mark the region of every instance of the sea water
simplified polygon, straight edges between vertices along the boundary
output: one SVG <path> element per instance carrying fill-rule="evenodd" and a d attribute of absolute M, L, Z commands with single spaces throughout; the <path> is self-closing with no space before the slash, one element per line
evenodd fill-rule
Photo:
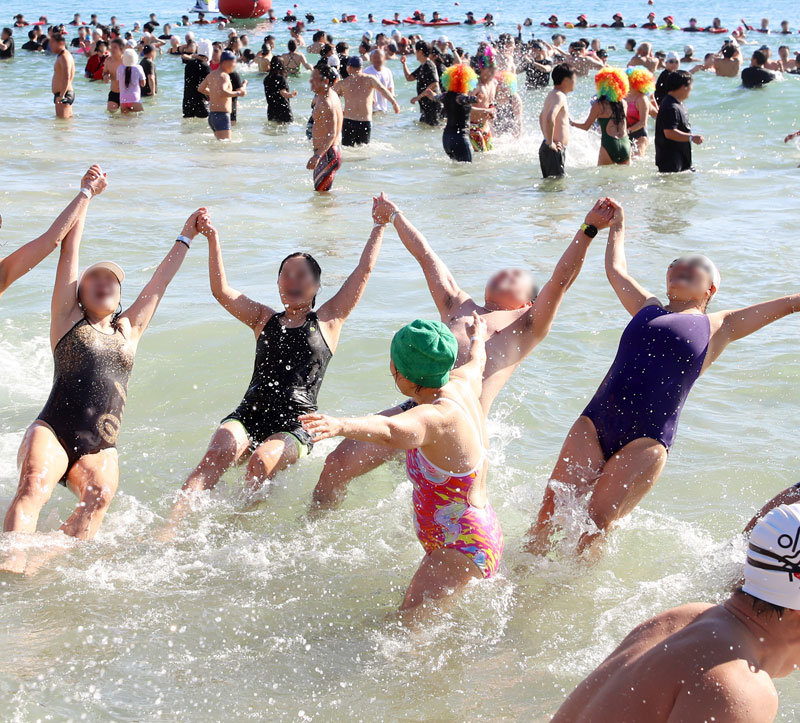
<path fill-rule="evenodd" d="M 411 634 L 388 622 L 423 554 L 411 527 L 410 484 L 396 463 L 354 481 L 341 509 L 313 519 L 306 512 L 331 440 L 275 480 L 264 504 L 252 512 L 241 509 L 242 472 L 234 470 L 192 514 L 172 545 L 152 542 L 176 491 L 201 457 L 217 422 L 237 406 L 252 371 L 253 333 L 224 312 L 209 293 L 205 240 L 198 236 L 139 348 L 120 442 L 120 490 L 95 541 L 73 545 L 32 578 L 0 578 L 0 711 L 7 720 L 479 719 L 544 720 L 635 624 L 672 605 L 724 599 L 744 560 L 740 530 L 766 499 L 798 480 L 796 419 L 800 400 L 800 320 L 789 318 L 731 346 L 692 390 L 664 476 L 634 513 L 609 536 L 602 559 L 592 566 L 565 556 L 538 562 L 522 552 L 522 542 L 567 431 L 604 376 L 628 317 L 604 277 L 604 232 L 600 232 L 549 336 L 513 376 L 492 409 L 489 493 L 507 537 L 502 572 L 490 581 L 470 586 L 454 606 Z M 251 72 L 231 144 L 215 142 L 204 120 L 181 120 L 182 64 L 174 57 L 158 58 L 159 94 L 139 116 L 109 116 L 105 111 L 106 85 L 84 81 L 79 57 L 74 120 L 56 122 L 49 88 L 53 58 L 19 54 L 0 64 L 0 242 L 4 254 L 43 231 L 74 194 L 84 169 L 98 162 L 109 175 L 109 190 L 91 203 L 82 249 L 82 264 L 111 257 L 127 269 L 124 302 L 132 302 L 196 206 L 206 205 L 219 231 L 230 284 L 262 302 L 276 305 L 277 263 L 295 249 L 312 252 L 323 266 L 323 301 L 352 271 L 371 228 L 371 198 L 384 190 L 428 238 L 464 289 L 480 300 L 489 274 L 507 265 L 523 266 L 544 282 L 597 197 L 613 196 L 626 207 L 628 266 L 641 283 L 663 298 L 666 267 L 683 251 L 707 252 L 722 269 L 722 285 L 711 309 L 733 308 L 798 291 L 798 146 L 782 139 L 799 124 L 800 77 L 788 76 L 761 91 L 743 91 L 738 81 L 698 73 L 688 107 L 695 131 L 707 138 L 694 152 L 697 173 L 660 177 L 651 151 L 630 167 L 596 168 L 599 136 L 574 130 L 565 180 L 542 182 L 538 166 L 540 92 L 522 91 L 526 126 L 521 140 L 499 139 L 495 151 L 458 166 L 444 157 L 439 130 L 420 127 L 398 62 L 391 63 L 403 112 L 376 119 L 371 146 L 347 150 L 332 193 L 316 196 L 311 190 L 304 122 L 309 111 L 308 74 L 290 80 L 296 124 L 280 128 L 268 125 L 260 75 Z M 420 270 L 391 229 L 363 300 L 346 325 L 319 399 L 322 411 L 349 416 L 380 410 L 399 401 L 387 366 L 390 336 L 402 323 L 437 316 Z M 16 449 L 48 395 L 53 368 L 47 336 L 55 254 L 8 291 L 0 304 L 0 504 L 5 508 L 16 489 Z M 188 8 L 164 2 L 80 5 L 26 2 L 5 9 L 67 22 L 75 11 L 117 16 L 128 27 L 155 10 L 162 22 L 177 19 Z M 800 22 L 787 2 L 697 7 L 684 1 L 655 8 L 685 24 L 690 14 L 716 13 L 731 28 L 745 11 L 753 25 L 763 16 Z M 566 31 L 568 39 L 585 35 L 622 48 L 626 37 L 654 40 L 657 49 L 680 51 L 690 41 L 698 57 L 722 42 L 718 36 L 600 30 Z M 409 2 L 385 7 L 349 0 L 346 5 L 300 6 L 353 48 L 367 25 L 331 25 L 342 12 L 409 15 Z M 536 23 L 554 11 L 566 19 L 583 11 L 600 23 L 616 10 L 640 23 L 650 7 L 626 0 L 618 5 L 562 3 L 537 10 Z M 494 11 L 502 32 L 535 12 L 525 3 L 437 7 L 444 16 Z M 52 544 L 76 500 L 60 486 L 41 515 L 42 545 Z M 778 681 L 782 721 L 800 717 L 797 678 Z M 587 78 L 569 99 L 573 117 L 583 120 L 594 91 Z M 443 31 L 471 51 L 488 30 L 461 27 Z M 254 22 L 247 27 L 255 50 L 268 27 Z M 611 50 L 611 63 L 625 65 L 628 53 Z M 283 49 L 289 33 L 281 24 L 273 30 Z M 197 37 L 222 38 L 217 29 L 195 30 Z M 800 49 L 800 34 L 785 41 Z"/>

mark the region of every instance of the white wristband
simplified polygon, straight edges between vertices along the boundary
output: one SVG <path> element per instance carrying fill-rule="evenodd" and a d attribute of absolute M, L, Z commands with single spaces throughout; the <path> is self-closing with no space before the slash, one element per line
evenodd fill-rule
<path fill-rule="evenodd" d="M 84 187 L 82 187 L 79 192 L 79 193 L 83 195 L 88 199 L 92 199 L 93 195 L 92 191 L 88 188 Z"/>
<path fill-rule="evenodd" d="M 189 238 L 181 234 L 176 239 L 176 243 L 183 243 L 187 248 L 191 248 L 192 239 Z"/>
<path fill-rule="evenodd" d="M 397 216 L 401 214 L 402 212 L 398 210 L 398 211 L 393 212 L 390 216 L 390 223 L 392 223 L 393 224 Z"/>
<path fill-rule="evenodd" d="M 373 230 L 377 228 L 385 229 L 386 224 L 376 222 L 375 224 L 374 222 Z"/>
<path fill-rule="evenodd" d="M 475 335 L 470 338 L 470 342 L 479 341 L 484 341 L 482 337 Z"/>

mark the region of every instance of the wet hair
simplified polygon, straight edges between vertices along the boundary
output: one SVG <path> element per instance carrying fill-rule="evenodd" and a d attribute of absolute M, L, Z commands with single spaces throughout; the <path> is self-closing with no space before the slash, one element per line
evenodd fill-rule
<path fill-rule="evenodd" d="M 305 260 L 310 270 L 315 281 L 318 285 L 321 284 L 321 267 L 311 254 L 304 252 L 294 252 L 284 258 L 279 267 L 278 275 L 279 277 L 287 261 L 297 258 L 301 258 Z M 312 308 L 315 306 L 316 300 L 316 294 L 312 300 L 311 304 Z"/>
<path fill-rule="evenodd" d="M 335 84 L 338 79 L 338 76 L 335 70 L 330 66 L 326 64 L 318 64 L 315 68 L 323 79 L 325 79 L 331 85 Z"/>
<path fill-rule="evenodd" d="M 763 600 L 743 591 L 742 587 L 739 586 L 734 589 L 734 593 L 740 593 L 751 601 L 752 608 L 757 616 L 768 618 L 775 614 L 780 620 L 785 612 L 786 608 Z"/>
<path fill-rule="evenodd" d="M 341 41 L 336 44 L 335 49 L 338 54 L 344 54 L 349 49 L 349 45 L 345 42 Z"/>
<path fill-rule="evenodd" d="M 325 36 L 325 32 L 320 30 L 313 33 L 312 38 L 312 42 L 316 42 L 324 38 Z"/>
<path fill-rule="evenodd" d="M 692 75 L 687 71 L 683 70 L 679 70 L 671 73 L 667 78 L 665 83 L 667 92 L 672 92 L 691 85 L 692 83 Z"/>
<path fill-rule="evenodd" d="M 284 62 L 279 58 L 273 58 L 270 64 L 269 76 L 276 76 L 283 75 L 285 71 Z"/>
<path fill-rule="evenodd" d="M 125 86 L 127 89 L 130 85 L 131 81 L 132 67 L 130 66 L 126 66 L 124 75 L 125 77 Z"/>
<path fill-rule="evenodd" d="M 297 46 L 296 42 L 292 39 L 290 39 L 287 44 L 287 49 L 288 47 L 289 52 L 295 52 L 297 48 Z"/>
<path fill-rule="evenodd" d="M 554 86 L 559 86 L 566 78 L 574 78 L 575 71 L 566 64 L 562 63 L 554 67 L 551 73 L 552 80 Z"/>
<path fill-rule="evenodd" d="M 63 34 L 59 33 L 54 33 L 52 36 L 52 41 L 53 41 L 57 43 L 62 43 L 66 40 Z"/>
<path fill-rule="evenodd" d="M 13 35 L 13 33 L 12 29 L 8 27 L 4 27 L 2 30 L 3 33 L 8 35 L 9 37 Z"/>
<path fill-rule="evenodd" d="M 422 40 L 418 40 L 415 44 L 415 50 L 422 53 L 423 55 L 428 56 L 430 55 L 430 47 L 427 42 Z"/>
<path fill-rule="evenodd" d="M 758 66 L 763 66 L 767 62 L 767 58 L 765 53 L 759 50 L 753 51 L 752 59 L 756 62 Z"/>

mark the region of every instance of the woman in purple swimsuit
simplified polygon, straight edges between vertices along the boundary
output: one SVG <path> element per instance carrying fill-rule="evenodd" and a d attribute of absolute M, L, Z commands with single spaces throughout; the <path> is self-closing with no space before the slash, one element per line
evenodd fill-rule
<path fill-rule="evenodd" d="M 665 306 L 628 274 L 624 250 L 624 216 L 622 208 L 616 204 L 606 254 L 606 274 L 620 301 L 633 318 L 623 332 L 615 360 L 597 392 L 569 432 L 546 490 L 538 518 L 529 532 L 529 550 L 542 554 L 549 550 L 556 524 L 552 518 L 557 505 L 557 493 L 552 486 L 571 489 L 575 497 L 589 496 L 587 512 L 597 529 L 582 534 L 577 545 L 581 553 L 617 520 L 629 514 L 660 477 L 673 442 L 682 407 L 695 381 L 728 345 L 789 314 L 800 310 L 800 293 L 736 310 L 706 313 L 708 304 L 720 286 L 720 275 L 715 265 L 704 255 L 682 256 L 671 263 L 667 272 L 667 302 Z"/>

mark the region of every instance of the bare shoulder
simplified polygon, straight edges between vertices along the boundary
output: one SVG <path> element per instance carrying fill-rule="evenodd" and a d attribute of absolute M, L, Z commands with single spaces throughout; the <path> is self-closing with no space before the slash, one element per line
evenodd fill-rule
<path fill-rule="evenodd" d="M 777 713 L 779 701 L 777 692 L 769 674 L 765 671 L 753 668 L 744 659 L 732 659 L 701 673 L 694 681 L 687 679 L 680 697 L 692 698 L 694 710 L 714 713 L 715 718 L 733 723 L 757 723 L 773 721 Z"/>
<path fill-rule="evenodd" d="M 636 626 L 625 639 L 629 641 L 636 638 L 651 638 L 657 633 L 665 637 L 693 622 L 704 613 L 716 606 L 706 603 L 689 603 L 684 605 L 666 610 Z"/>

